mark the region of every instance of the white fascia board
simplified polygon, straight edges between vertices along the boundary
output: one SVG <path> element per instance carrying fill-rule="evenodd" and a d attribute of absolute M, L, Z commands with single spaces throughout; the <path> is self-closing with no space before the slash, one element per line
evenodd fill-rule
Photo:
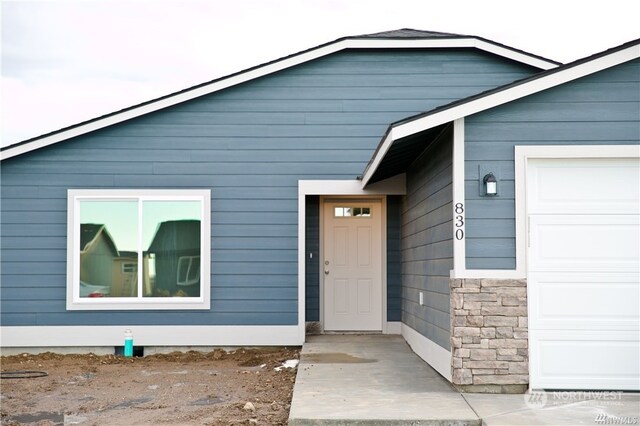
<path fill-rule="evenodd" d="M 400 139 L 445 123 L 483 111 L 521 98 L 571 81 L 638 58 L 640 54 L 640 46 L 636 45 L 609 55 L 597 58 L 591 61 L 565 69 L 501 91 L 470 101 L 449 109 L 393 127 L 392 133 L 394 140 Z"/>
<path fill-rule="evenodd" d="M 533 80 L 459 105 L 440 112 L 425 116 L 390 128 L 369 166 L 363 175 L 363 187 L 369 181 L 377 169 L 391 146 L 395 141 L 452 121 L 469 116 L 542 91 L 638 58 L 640 57 L 640 46 L 636 45 L 630 47 L 557 72 Z"/>
<path fill-rule="evenodd" d="M 422 39 L 356 39 L 346 40 L 349 44 L 348 48 L 457 48 L 474 48 L 532 66 L 545 70 L 551 69 L 557 67 L 558 63 L 511 49 L 506 47 L 473 37 L 460 37 L 462 38 Z"/>
<path fill-rule="evenodd" d="M 10 148 L 0 153 L 0 161 L 16 156 L 131 119 L 209 94 L 313 60 L 346 49 L 415 48 L 476 48 L 514 60 L 544 69 L 548 69 L 558 65 L 553 62 L 547 61 L 471 37 L 467 38 L 437 39 L 346 39 L 314 49 L 233 75 L 199 87 L 179 93 L 102 118 L 98 118 L 87 123 Z"/>
<path fill-rule="evenodd" d="M 475 48 L 500 56 L 535 67 L 545 70 L 547 70 L 558 67 L 560 64 L 542 58 L 534 57 L 525 53 L 514 50 L 479 39 L 473 39 Z"/>
<path fill-rule="evenodd" d="M 393 133 L 393 129 L 390 129 L 382 141 L 378 150 L 375 152 L 374 157 L 371 162 L 367 167 L 365 171 L 362 176 L 361 187 L 365 188 L 375 172 L 386 155 L 391 146 L 395 140 Z"/>

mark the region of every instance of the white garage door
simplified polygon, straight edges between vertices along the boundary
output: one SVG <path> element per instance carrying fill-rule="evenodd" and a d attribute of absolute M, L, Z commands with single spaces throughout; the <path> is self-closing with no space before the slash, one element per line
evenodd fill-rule
<path fill-rule="evenodd" d="M 640 169 L 638 159 L 532 159 L 527 162 L 527 208 L 529 224 L 528 251 L 529 338 L 530 344 L 530 380 L 532 388 L 563 389 L 640 390 Z"/>

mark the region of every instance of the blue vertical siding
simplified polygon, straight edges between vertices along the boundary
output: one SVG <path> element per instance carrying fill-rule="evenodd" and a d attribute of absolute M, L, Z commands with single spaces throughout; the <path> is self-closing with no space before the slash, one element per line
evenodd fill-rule
<path fill-rule="evenodd" d="M 297 184 L 300 179 L 353 179 L 361 173 L 390 122 L 531 74 L 534 69 L 474 50 L 444 50 L 348 51 L 336 54 L 11 159 L 2 162 L 0 219 L 2 270 L 2 294 L 0 320 L 4 326 L 32 325 L 273 324 L 297 324 Z M 211 309 L 207 311 L 154 311 L 66 312 L 66 197 L 68 188 L 211 188 L 211 272 Z"/>
<path fill-rule="evenodd" d="M 615 145 L 640 144 L 640 60 L 634 61 L 611 68 L 466 118 L 465 123 L 465 186 L 466 208 L 466 267 L 472 269 L 515 269 L 515 220 L 514 147 L 518 145 Z M 480 196 L 479 180 L 485 171 L 493 171 L 499 181 L 499 196 L 490 198 Z"/>
<path fill-rule="evenodd" d="M 453 268 L 452 180 L 452 134 L 450 130 L 431 145 L 411 166 L 407 172 L 407 194 L 403 199 L 402 214 L 401 242 L 402 252 L 402 321 L 443 348 L 450 350 L 450 293 L 449 280 L 450 272 Z M 424 294 L 424 306 L 419 305 L 419 292 Z"/>

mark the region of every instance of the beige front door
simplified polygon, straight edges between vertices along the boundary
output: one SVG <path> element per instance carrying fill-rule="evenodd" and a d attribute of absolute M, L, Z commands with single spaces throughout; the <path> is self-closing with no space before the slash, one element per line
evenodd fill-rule
<path fill-rule="evenodd" d="M 382 331 L 382 209 L 380 200 L 332 200 L 324 202 L 323 212 L 324 224 L 324 241 L 323 245 L 322 274 L 324 278 L 323 295 L 324 331 Z"/>

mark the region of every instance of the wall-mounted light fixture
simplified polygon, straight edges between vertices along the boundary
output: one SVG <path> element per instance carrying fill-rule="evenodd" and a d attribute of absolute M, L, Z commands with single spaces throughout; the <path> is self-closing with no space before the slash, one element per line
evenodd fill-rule
<path fill-rule="evenodd" d="M 484 176 L 483 180 L 485 192 L 486 197 L 487 196 L 496 196 L 497 194 L 497 180 L 494 175 L 493 173 L 489 173 Z"/>

